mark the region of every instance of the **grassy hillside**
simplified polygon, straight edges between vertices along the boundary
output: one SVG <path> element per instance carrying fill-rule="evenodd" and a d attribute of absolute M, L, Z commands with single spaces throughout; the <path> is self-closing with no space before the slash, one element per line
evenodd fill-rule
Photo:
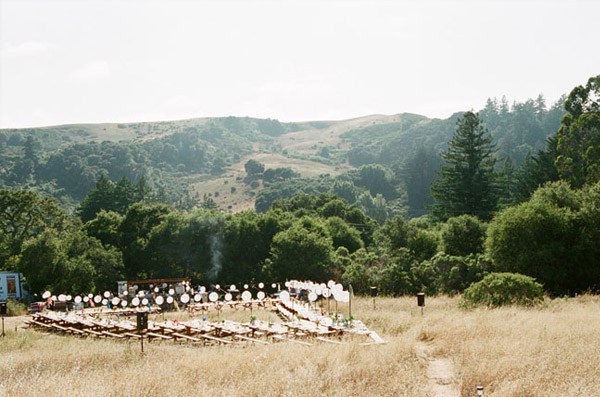
<path fill-rule="evenodd" d="M 403 113 L 395 115 L 371 115 L 348 120 L 283 123 L 276 120 L 232 117 L 218 118 L 202 118 L 174 121 L 111 124 L 82 124 L 13 130 L 0 130 L 0 187 L 31 187 L 53 195 L 72 208 L 92 189 L 101 174 L 115 181 L 124 177 L 134 182 L 144 177 L 160 200 L 184 206 L 200 205 L 209 197 L 222 210 L 237 211 L 253 208 L 256 199 L 267 184 L 270 188 L 268 204 L 276 191 L 284 192 L 281 198 L 300 191 L 291 187 L 286 177 L 268 181 L 247 179 L 244 165 L 251 159 L 261 162 L 269 170 L 289 168 L 296 178 L 305 178 L 296 186 L 307 186 L 306 191 L 320 191 L 321 187 L 311 187 L 311 181 L 325 176 L 336 177 L 367 164 L 381 164 L 391 171 L 389 182 L 395 184 L 397 192 L 385 197 L 397 199 L 403 196 L 406 182 L 402 173 L 407 163 L 423 150 L 435 167 L 437 154 L 444 149 L 454 132 L 460 112 L 447 119 L 430 119 L 419 115 Z M 536 102 L 530 100 L 521 104 L 516 103 L 511 110 L 490 100 L 480 115 L 498 143 L 497 159 L 503 160 L 508 156 L 517 167 L 528 154 L 544 147 L 546 138 L 555 132 L 562 113 L 562 102 L 548 109 Z M 424 208 L 425 203 L 414 203 L 414 195 L 409 186 L 408 203 L 411 207 Z M 422 184 L 422 194 L 427 195 L 431 175 Z M 400 202 L 391 204 L 391 211 L 404 205 Z M 364 187 L 359 187 L 359 196 Z M 373 198 L 378 193 L 371 191 Z"/>

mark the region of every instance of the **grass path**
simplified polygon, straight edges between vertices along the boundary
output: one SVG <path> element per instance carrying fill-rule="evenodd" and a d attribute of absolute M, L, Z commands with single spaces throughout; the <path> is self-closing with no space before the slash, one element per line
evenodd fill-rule
<path fill-rule="evenodd" d="M 454 365 L 451 359 L 433 356 L 433 349 L 431 345 L 422 341 L 418 341 L 415 345 L 415 351 L 418 359 L 427 362 L 427 376 L 429 389 L 434 397 L 461 397 L 455 381 L 455 376 Z"/>

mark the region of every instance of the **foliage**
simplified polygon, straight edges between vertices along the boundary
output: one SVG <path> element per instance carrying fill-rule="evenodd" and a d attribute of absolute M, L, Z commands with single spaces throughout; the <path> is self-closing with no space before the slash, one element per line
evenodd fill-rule
<path fill-rule="evenodd" d="M 102 242 L 106 246 L 112 246 L 116 247 L 120 246 L 120 234 L 119 229 L 124 217 L 116 212 L 102 210 L 96 214 L 95 218 L 84 224 L 83 229 L 90 237 L 94 237 Z"/>
<path fill-rule="evenodd" d="M 557 155 L 555 163 L 561 178 L 570 182 L 573 187 L 579 187 L 600 181 L 600 75 L 590 78 L 585 86 L 577 86 L 570 93 L 565 103 L 565 108 L 568 113 L 563 117 L 560 128 L 557 133 Z"/>
<path fill-rule="evenodd" d="M 454 256 L 443 253 L 439 253 L 430 260 L 418 266 L 430 266 L 433 271 L 432 276 L 432 284 L 436 293 L 453 294 L 460 293 L 473 283 L 482 279 L 493 267 L 485 257 L 472 255 L 468 256 Z"/>
<path fill-rule="evenodd" d="M 466 112 L 462 118 L 458 120 L 456 132 L 449 144 L 448 150 L 441 154 L 445 162 L 441 169 L 439 178 L 432 187 L 432 193 L 436 203 L 433 208 L 433 213 L 442 220 L 450 217 L 465 214 L 475 215 L 483 219 L 491 218 L 497 204 L 498 198 L 494 168 L 495 160 L 493 156 L 494 150 L 491 137 L 477 115 L 471 112 Z"/>
<path fill-rule="evenodd" d="M 539 150 L 536 156 L 528 155 L 523 163 L 516 171 L 514 177 L 515 191 L 514 200 L 508 204 L 517 204 L 527 200 L 536 190 L 547 182 L 559 180 L 558 171 L 555 164 L 555 160 L 558 156 L 557 147 L 557 140 L 555 135 L 546 140 L 546 150 Z"/>
<path fill-rule="evenodd" d="M 333 244 L 325 226 L 317 219 L 306 216 L 296 221 L 289 229 L 279 232 L 274 236 L 271 248 L 273 256 L 271 268 L 265 269 L 272 279 L 280 280 L 291 279 L 308 279 L 325 280 L 329 275 L 332 262 Z"/>
<path fill-rule="evenodd" d="M 23 247 L 18 265 L 18 270 L 23 273 L 27 280 L 32 293 L 40 293 L 47 289 L 69 293 L 79 294 L 94 291 L 96 287 L 95 282 L 96 274 L 101 273 L 105 277 L 99 277 L 114 281 L 121 279 L 118 271 L 121 266 L 119 253 L 104 250 L 99 241 L 87 236 L 81 232 L 76 232 L 62 236 L 51 230 L 47 230 L 41 234 L 28 240 Z M 102 263 L 97 263 L 100 258 Z M 109 285 L 115 285 L 111 281 Z"/>
<path fill-rule="evenodd" d="M 10 316 L 22 316 L 27 314 L 28 310 L 28 308 L 25 303 L 12 299 L 8 299 L 6 303 L 7 303 L 7 315 Z"/>
<path fill-rule="evenodd" d="M 449 218 L 442 228 L 441 235 L 441 239 L 443 251 L 450 255 L 461 256 L 465 256 L 472 254 L 482 253 L 484 248 L 484 243 L 486 235 L 486 230 L 485 226 L 478 218 L 471 215 L 460 215 L 462 216 Z"/>
<path fill-rule="evenodd" d="M 147 251 L 145 250 L 148 239 L 153 228 L 161 223 L 166 215 L 173 211 L 171 208 L 163 204 L 140 203 L 136 203 L 129 207 L 119 227 L 120 238 L 119 247 L 122 251 L 126 275 L 129 279 L 142 278 L 145 276 L 145 268 L 149 260 Z"/>
<path fill-rule="evenodd" d="M 398 216 L 392 218 L 385 222 L 382 227 L 377 230 L 374 237 L 377 245 L 382 252 L 389 256 L 393 256 L 402 249 L 408 250 L 415 259 L 419 261 L 431 258 L 437 252 L 438 242 L 437 235 L 430 231 L 419 228 L 413 223 L 405 220 L 404 218 Z"/>
<path fill-rule="evenodd" d="M 222 214 L 202 208 L 185 213 L 175 212 L 166 213 L 154 227 L 150 230 L 146 244 L 142 248 L 148 260 L 143 269 L 144 277 L 155 278 L 168 277 L 175 274 L 185 277 L 189 277 L 206 280 L 208 277 L 212 280 L 219 275 L 222 265 L 223 228 L 224 218 Z"/>
<path fill-rule="evenodd" d="M 379 257 L 374 253 L 362 248 L 349 255 L 348 250 L 338 249 L 336 252 L 337 261 L 341 262 L 337 267 L 342 270 L 341 279 L 344 284 L 352 284 L 355 294 L 366 294 L 370 292 L 370 287 L 379 284 L 380 278 L 380 264 Z"/>
<path fill-rule="evenodd" d="M 402 178 L 406 187 L 407 199 L 407 204 L 409 208 L 408 216 L 418 216 L 426 214 L 429 208 L 433 203 L 430 187 L 436 177 L 436 173 L 441 163 L 440 157 L 430 148 L 420 147 L 414 154 L 401 164 L 400 168 L 397 172 Z"/>
<path fill-rule="evenodd" d="M 244 167 L 246 172 L 249 177 L 260 175 L 264 172 L 265 168 L 265 165 L 253 159 L 249 159 L 245 164 Z"/>
<path fill-rule="evenodd" d="M 135 186 L 131 181 L 124 177 L 115 183 L 102 175 L 96 183 L 96 186 L 87 195 L 83 200 L 78 212 L 84 222 L 91 220 L 102 210 L 116 212 L 120 214 L 124 214 L 130 205 L 136 202 L 149 198 L 151 191 L 146 182 L 143 176 Z"/>
<path fill-rule="evenodd" d="M 542 284 L 535 282 L 534 278 L 519 274 L 509 273 L 491 273 L 478 282 L 473 284 L 464 291 L 462 302 L 463 306 L 468 307 L 483 306 L 490 307 L 499 307 L 509 305 L 532 306 L 540 303 L 543 299 L 543 288 Z"/>
<path fill-rule="evenodd" d="M 588 290 L 599 290 L 600 268 L 597 259 L 600 255 L 600 249 L 597 243 L 600 233 L 600 193 L 600 183 L 579 191 L 572 190 L 565 182 L 553 182 L 537 190 L 529 201 L 503 211 L 490 223 L 486 245 L 487 251 L 499 270 L 524 274 L 534 277 L 544 285 L 548 292 L 555 295 L 572 294 Z"/>
<path fill-rule="evenodd" d="M 363 248 L 364 244 L 358 231 L 353 227 L 349 225 L 341 218 L 336 216 L 332 216 L 327 219 L 326 224 L 327 229 L 331 237 L 334 248 L 344 247 L 351 253 L 352 253 L 361 248 Z"/>
<path fill-rule="evenodd" d="M 413 294 L 419 291 L 419 283 L 413 270 L 418 264 L 413 254 L 406 248 L 402 248 L 394 252 L 394 254 L 387 259 L 388 263 L 381 270 L 379 282 L 379 286 L 383 293 L 396 296 L 400 295 Z"/>
<path fill-rule="evenodd" d="M 365 187 L 372 196 L 382 195 L 385 199 L 389 200 L 397 197 L 397 193 L 393 184 L 391 171 L 379 164 L 370 164 L 362 166 L 358 169 L 358 177 L 356 183 L 359 186 Z"/>
<path fill-rule="evenodd" d="M 2 189 L 0 193 L 0 269 L 6 268 L 10 257 L 18 255 L 24 242 L 28 239 L 40 234 L 49 229 L 54 229 L 62 232 L 73 227 L 74 223 L 58 205 L 56 201 L 50 198 L 44 197 L 34 191 Z"/>

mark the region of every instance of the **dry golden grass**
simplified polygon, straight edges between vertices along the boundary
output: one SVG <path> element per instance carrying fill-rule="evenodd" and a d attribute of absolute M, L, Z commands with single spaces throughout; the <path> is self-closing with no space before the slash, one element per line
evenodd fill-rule
<path fill-rule="evenodd" d="M 63 396 L 179 395 L 208 395 L 263 396 L 267 395 L 366 396 L 431 396 L 429 381 L 426 376 L 427 361 L 416 357 L 416 346 L 423 341 L 431 346 L 435 356 L 451 358 L 454 363 L 456 383 L 465 397 L 474 395 L 476 385 L 483 384 L 486 396 L 596 396 L 600 394 L 600 297 L 583 296 L 575 299 L 551 301 L 539 309 L 512 308 L 465 311 L 458 309 L 458 298 L 428 298 L 423 317 L 413 298 L 377 298 L 375 310 L 371 298 L 358 298 L 353 301 L 352 313 L 387 340 L 387 345 L 371 346 L 321 344 L 309 347 L 281 343 L 267 346 L 201 347 L 160 343 L 145 344 L 146 355 L 139 354 L 139 342 L 120 342 L 61 336 L 26 330 L 14 331 L 15 319 L 7 319 L 7 337 L 0 340 L 0 395 Z M 249 311 L 240 310 L 226 315 L 244 321 L 249 319 Z M 255 316 L 268 320 L 271 314 L 254 311 Z M 346 313 L 349 308 L 340 306 L 339 311 Z M 184 319 L 188 315 L 179 313 L 177 317 Z"/>
<path fill-rule="evenodd" d="M 448 312 L 435 311 L 427 315 L 420 336 L 432 339 L 435 343 L 437 355 L 452 357 L 458 370 L 459 381 L 463 395 L 470 395 L 478 384 L 484 385 L 486 396 L 600 396 L 600 297 L 584 296 L 574 299 L 548 301 L 545 306 L 535 309 L 502 308 L 493 310 L 455 311 L 453 315 Z"/>

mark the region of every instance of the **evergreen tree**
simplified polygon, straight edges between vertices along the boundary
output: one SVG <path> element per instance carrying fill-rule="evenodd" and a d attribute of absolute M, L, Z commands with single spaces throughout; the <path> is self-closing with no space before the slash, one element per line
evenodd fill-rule
<path fill-rule="evenodd" d="M 573 187 L 580 187 L 586 184 L 592 184 L 600 180 L 600 75 L 590 78 L 585 86 L 578 86 L 573 89 L 565 103 L 565 108 L 568 113 L 563 118 L 557 134 L 557 155 L 555 163 L 561 178 L 568 181 Z"/>
<path fill-rule="evenodd" d="M 441 153 L 445 163 L 441 168 L 438 180 L 432 185 L 432 194 L 436 202 L 433 207 L 434 216 L 443 219 L 464 214 L 474 215 L 484 219 L 489 219 L 496 208 L 498 200 L 496 177 L 494 170 L 495 161 L 493 155 L 495 150 L 491 136 L 487 130 L 482 124 L 477 114 L 468 111 L 462 118 L 458 120 L 456 132 L 450 142 L 447 151 Z"/>
<path fill-rule="evenodd" d="M 431 185 L 435 177 L 437 169 L 441 163 L 440 159 L 432 149 L 427 149 L 422 146 L 417 150 L 415 154 L 404 163 L 400 173 L 402 174 L 407 193 L 409 212 L 409 216 L 413 217 L 422 215 L 426 212 L 426 208 L 430 207 L 433 202 L 431 196 Z"/>
<path fill-rule="evenodd" d="M 529 199 L 535 190 L 536 190 L 547 182 L 552 181 L 556 181 L 559 179 L 558 172 L 554 163 L 557 156 L 556 146 L 557 142 L 556 135 L 546 139 L 547 147 L 545 151 L 539 150 L 536 156 L 527 156 L 524 162 L 515 173 L 516 180 L 515 181 L 514 202 L 517 203 L 523 202 Z"/>

